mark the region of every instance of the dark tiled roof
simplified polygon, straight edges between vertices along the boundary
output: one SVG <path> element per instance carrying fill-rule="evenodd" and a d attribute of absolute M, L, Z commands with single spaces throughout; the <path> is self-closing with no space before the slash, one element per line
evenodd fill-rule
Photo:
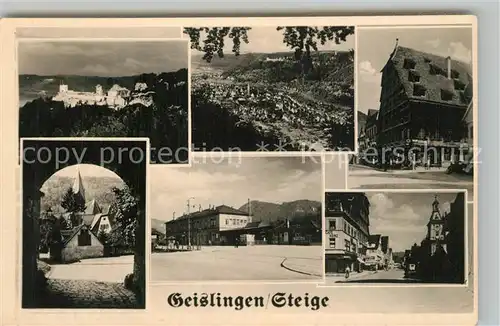
<path fill-rule="evenodd" d="M 94 214 L 102 213 L 102 211 L 99 205 L 95 199 L 93 199 L 85 204 L 86 206 L 85 210 L 85 214 Z"/>
<path fill-rule="evenodd" d="M 465 91 L 466 87 L 471 83 L 471 68 L 465 63 L 451 59 L 451 79 L 447 79 L 447 58 L 440 56 L 423 52 L 406 47 L 398 46 L 395 49 L 390 59 L 394 65 L 395 68 L 404 87 L 405 92 L 409 99 L 422 100 L 465 106 L 470 102 L 466 93 L 470 93 L 470 90 Z M 414 91 L 415 85 L 419 85 L 425 88 L 425 96 L 414 95 Z M 414 82 L 410 81 L 410 74 L 418 76 L 419 82 Z M 442 92 L 451 94 L 450 100 L 443 98 Z"/>

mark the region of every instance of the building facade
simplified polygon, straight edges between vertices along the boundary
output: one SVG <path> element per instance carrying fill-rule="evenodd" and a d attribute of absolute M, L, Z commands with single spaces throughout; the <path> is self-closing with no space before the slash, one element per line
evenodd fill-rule
<path fill-rule="evenodd" d="M 208 245 L 223 245 L 233 243 L 234 240 L 225 235 L 225 231 L 242 228 L 252 221 L 252 217 L 249 213 L 224 205 L 212 207 L 201 211 L 201 207 L 197 212 L 186 214 L 165 223 L 166 238 L 174 237 L 180 244 L 185 245 L 189 244 L 189 236 L 191 239 L 191 244 Z"/>
<path fill-rule="evenodd" d="M 470 68 L 467 64 L 454 60 L 400 46 L 397 43 L 382 71 L 380 105 L 378 120 L 377 141 L 379 148 L 379 155 L 386 163 L 392 159 L 399 164 L 410 164 L 410 160 L 414 159 L 419 162 L 436 166 L 441 166 L 444 162 L 458 159 L 460 151 L 467 139 L 467 131 L 463 119 L 471 99 L 466 89 L 472 82 Z M 396 147 L 402 152 L 396 158 L 393 154 Z M 415 155 L 407 155 L 410 148 Z"/>
<path fill-rule="evenodd" d="M 375 234 L 369 236 L 368 244 L 366 254 L 365 263 L 368 269 L 373 270 L 378 270 L 383 268 L 385 261 L 385 257 L 384 253 L 382 249 L 382 236 L 379 234 Z"/>
<path fill-rule="evenodd" d="M 325 271 L 328 273 L 344 273 L 347 266 L 351 271 L 360 270 L 363 264 L 367 249 L 369 233 L 369 201 L 364 193 L 326 193 L 325 196 L 325 234 Z"/>

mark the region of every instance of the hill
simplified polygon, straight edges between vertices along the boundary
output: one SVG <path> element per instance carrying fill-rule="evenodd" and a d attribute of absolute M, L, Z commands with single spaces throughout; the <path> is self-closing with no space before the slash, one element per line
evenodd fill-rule
<path fill-rule="evenodd" d="M 59 85 L 64 84 L 68 85 L 69 89 L 84 92 L 94 92 L 96 85 L 101 85 L 104 90 L 109 90 L 115 83 L 130 90 L 133 90 L 136 82 L 150 82 L 156 75 L 165 82 L 175 83 L 181 81 L 187 81 L 187 69 L 181 69 L 175 72 L 167 72 L 159 74 L 143 74 L 134 76 L 112 77 L 89 76 L 67 75 L 53 75 L 49 76 L 31 75 L 19 75 L 19 92 L 20 99 L 28 98 L 33 99 L 37 98 L 41 92 L 45 92 L 47 96 L 54 96 L 59 90 Z"/>
<path fill-rule="evenodd" d="M 319 202 L 307 200 L 296 200 L 298 201 L 286 202 L 281 204 L 259 201 L 251 201 L 250 204 L 251 212 L 254 221 L 260 221 L 273 222 L 287 218 L 292 219 L 295 217 L 310 216 L 321 214 L 321 203 Z M 248 209 L 248 202 L 239 208 L 240 210 L 247 211 Z"/>
<path fill-rule="evenodd" d="M 154 229 L 162 233 L 163 234 L 165 234 L 165 224 L 164 224 L 166 221 L 156 219 L 152 218 L 151 221 L 151 229 Z"/>
<path fill-rule="evenodd" d="M 85 197 L 87 201 L 95 199 L 104 211 L 115 201 L 115 197 L 112 191 L 113 187 L 121 188 L 125 185 L 121 179 L 109 177 L 84 177 L 83 182 L 86 193 Z M 41 189 L 45 195 L 41 200 L 41 205 L 42 211 L 46 211 L 49 207 L 54 213 L 62 213 L 63 211 L 60 206 L 64 193 L 73 185 L 74 179 L 69 177 L 53 176 L 45 182 Z"/>
<path fill-rule="evenodd" d="M 193 132 L 192 139 L 196 147 L 230 149 L 236 147 L 243 151 L 255 151 L 258 143 L 275 144 L 285 144 L 284 149 L 294 151 L 315 148 L 319 145 L 332 150 L 348 148 L 354 148 L 354 53 L 350 51 L 315 52 L 308 64 L 294 60 L 292 52 L 266 54 L 254 53 L 226 55 L 222 58 L 215 58 L 209 63 L 203 61 L 200 56 L 195 56 L 191 97 L 192 119 Z"/>

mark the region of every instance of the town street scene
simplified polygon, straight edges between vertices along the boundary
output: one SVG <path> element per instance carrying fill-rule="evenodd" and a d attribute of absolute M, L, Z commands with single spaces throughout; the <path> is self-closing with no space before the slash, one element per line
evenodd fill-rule
<path fill-rule="evenodd" d="M 320 160 L 300 157 L 205 157 L 189 168 L 151 169 L 151 184 L 152 245 L 151 272 L 153 282 L 198 281 L 269 281 L 322 280 L 322 233 L 321 212 L 322 180 Z"/>
<path fill-rule="evenodd" d="M 350 158 L 348 187 L 355 188 L 437 189 L 441 188 L 468 189 L 468 202 L 474 199 L 473 186 L 474 165 L 480 162 L 473 147 L 473 125 L 472 28 L 425 28 L 413 29 L 391 28 L 387 29 L 359 29 L 358 34 L 359 39 L 358 56 L 358 142 L 359 154 Z"/>
<path fill-rule="evenodd" d="M 188 115 L 189 87 L 188 78 L 189 46 L 187 40 L 164 40 L 156 41 L 136 39 L 113 41 L 79 40 L 35 40 L 23 39 L 18 46 L 19 96 L 19 137 L 149 137 L 151 144 L 151 163 L 188 163 Z"/>
<path fill-rule="evenodd" d="M 130 177 L 135 175 L 135 171 L 128 166 L 130 175 L 119 176 L 121 169 L 109 169 L 93 164 L 81 164 L 69 165 L 54 172 L 46 167 L 44 171 L 25 162 L 23 170 L 23 194 L 29 196 L 28 186 L 43 182 L 35 201 L 31 196 L 26 198 L 23 204 L 25 215 L 33 219 L 30 225 L 26 219 L 23 223 L 23 293 L 23 308 L 121 308 L 144 309 L 145 301 L 145 255 L 144 201 L 140 199 L 139 194 L 144 198 L 140 183 L 132 183 Z M 36 262 L 35 269 L 30 269 L 31 261 Z M 44 182 L 38 177 L 48 175 Z M 145 164 L 142 164 L 144 174 L 141 178 L 145 178 Z M 134 257 L 140 254 L 142 258 Z"/>
<path fill-rule="evenodd" d="M 466 220 L 467 209 L 464 192 L 368 192 L 329 192 L 325 194 L 325 211 L 326 234 L 325 243 L 325 269 L 327 283 L 416 284 L 434 283 L 443 284 L 466 284 L 473 268 L 469 254 L 473 251 L 466 246 L 467 242 L 472 243 L 468 228 L 472 215 Z"/>
<path fill-rule="evenodd" d="M 194 151 L 220 149 L 227 151 L 237 147 L 242 151 L 298 151 L 323 148 L 330 150 L 347 149 L 354 152 L 354 26 L 257 26 L 253 27 L 184 27 L 184 37 L 191 41 L 192 88 L 191 92 Z"/>

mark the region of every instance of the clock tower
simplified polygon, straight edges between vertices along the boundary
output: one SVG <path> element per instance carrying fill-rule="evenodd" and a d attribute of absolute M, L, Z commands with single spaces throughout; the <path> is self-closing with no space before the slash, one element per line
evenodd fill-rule
<path fill-rule="evenodd" d="M 432 204 L 432 212 L 429 221 L 427 225 L 427 238 L 430 243 L 430 254 L 433 255 L 440 245 L 446 252 L 446 245 L 444 242 L 444 225 L 445 221 L 440 211 L 440 204 L 438 200 L 436 195 Z"/>

